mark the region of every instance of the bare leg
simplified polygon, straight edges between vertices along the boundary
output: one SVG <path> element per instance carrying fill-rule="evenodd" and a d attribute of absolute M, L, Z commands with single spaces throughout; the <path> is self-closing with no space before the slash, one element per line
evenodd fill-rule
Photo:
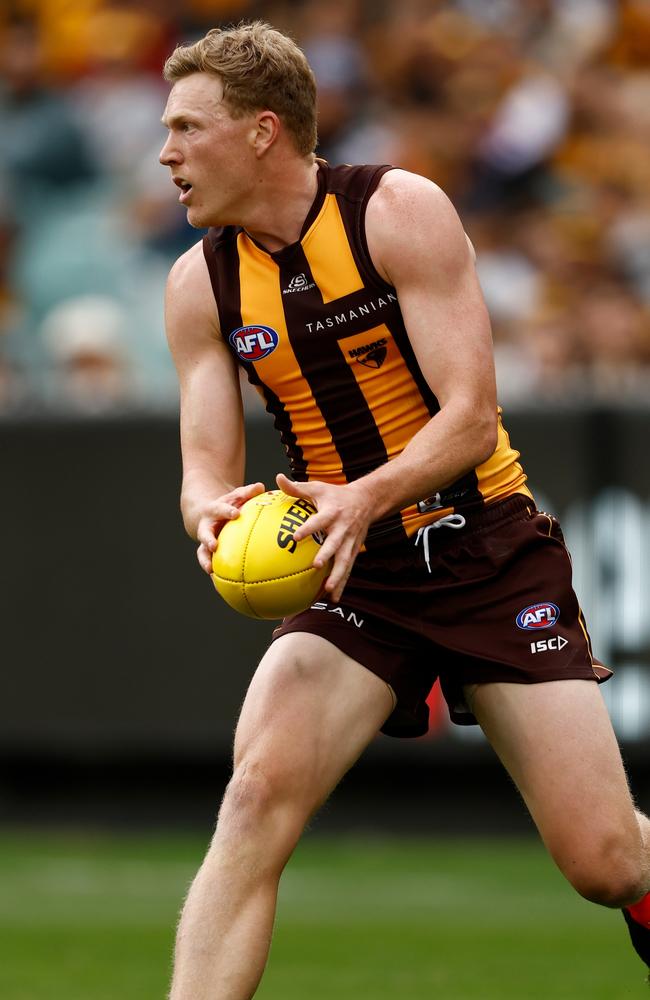
<path fill-rule="evenodd" d="M 638 900 L 650 889 L 650 820 L 634 808 L 616 739 L 598 685 L 592 681 L 570 680 L 527 685 L 495 683 L 469 687 L 466 693 L 483 730 L 518 787 L 553 859 L 578 892 L 592 901 L 611 907 L 622 907 Z"/>
<path fill-rule="evenodd" d="M 381 727 L 393 707 L 393 693 L 384 682 L 320 637 L 302 633 L 283 636 L 270 647 L 250 684 L 236 732 L 233 776 L 224 797 L 213 841 L 189 893 L 179 925 L 170 1000 L 249 1000 L 254 994 L 265 967 L 271 938 L 279 877 L 309 817 L 317 809 Z"/>

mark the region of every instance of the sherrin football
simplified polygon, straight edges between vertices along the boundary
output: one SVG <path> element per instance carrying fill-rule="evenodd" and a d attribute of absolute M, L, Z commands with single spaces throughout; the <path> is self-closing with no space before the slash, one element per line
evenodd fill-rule
<path fill-rule="evenodd" d="M 315 534 L 296 542 L 294 532 L 317 510 L 309 500 L 289 496 L 278 490 L 263 493 L 249 500 L 241 507 L 239 517 L 226 523 L 219 533 L 217 547 L 212 558 L 212 580 L 218 592 L 231 607 L 242 614 L 259 619 L 278 619 L 305 609 L 316 599 L 330 570 L 330 564 L 315 570 L 312 563 L 324 539 Z"/>

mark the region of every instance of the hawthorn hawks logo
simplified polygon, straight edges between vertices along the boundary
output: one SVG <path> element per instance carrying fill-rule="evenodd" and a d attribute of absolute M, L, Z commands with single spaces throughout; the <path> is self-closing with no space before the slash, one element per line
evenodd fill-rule
<path fill-rule="evenodd" d="M 367 367 L 378 369 L 383 365 L 387 355 L 387 341 L 385 337 L 381 339 L 360 347 L 351 349 L 348 354 L 359 363 Z"/>
<path fill-rule="evenodd" d="M 241 360 L 247 362 L 256 362 L 268 356 L 278 346 L 279 340 L 278 333 L 270 327 L 258 325 L 249 325 L 234 330 L 229 337 L 229 342 Z"/>

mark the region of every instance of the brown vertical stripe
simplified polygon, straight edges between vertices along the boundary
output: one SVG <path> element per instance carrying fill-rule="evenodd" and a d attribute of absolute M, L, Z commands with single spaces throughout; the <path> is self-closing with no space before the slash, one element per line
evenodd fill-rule
<path fill-rule="evenodd" d="M 333 476 L 341 465 L 341 458 L 338 452 L 328 423 L 323 421 L 318 405 L 308 381 L 290 377 L 300 363 L 293 349 L 292 340 L 286 320 L 279 268 L 271 256 L 257 247 L 244 233 L 240 233 L 237 242 L 240 266 L 241 300 L 241 313 L 243 325 L 263 324 L 272 327 L 279 336 L 279 345 L 272 353 L 254 364 L 255 375 L 261 385 L 271 387 L 286 417 L 290 416 L 293 434 L 301 446 L 301 467 L 307 478 L 318 478 L 324 475 Z"/>
<path fill-rule="evenodd" d="M 386 462 L 388 457 L 384 442 L 358 383 L 345 359 L 336 348 L 336 334 L 332 331 L 307 332 L 306 325 L 322 308 L 323 300 L 302 247 L 292 247 L 290 256 L 281 252 L 273 256 L 280 268 L 281 287 L 286 288 L 295 272 L 303 273 L 314 287 L 298 294 L 285 296 L 284 307 L 290 342 L 304 378 L 309 385 L 317 405 L 330 432 L 341 461 L 343 474 L 347 482 L 360 478 Z M 401 518 L 397 515 L 382 522 L 381 531 L 402 534 Z M 370 530 L 366 545 L 371 548 L 376 531 Z M 331 251 L 335 260 L 338 247 L 332 247 Z"/>
<path fill-rule="evenodd" d="M 230 333 L 243 325 L 241 309 L 240 261 L 237 251 L 237 230 L 229 229 L 218 253 L 215 249 L 215 231 L 204 238 L 203 247 L 219 312 L 222 336 L 227 342 Z M 273 418 L 288 457 L 293 477 L 300 481 L 307 480 L 306 464 L 301 446 L 293 429 L 290 415 L 276 393 L 259 378 L 254 365 L 237 359 L 246 372 L 250 383 L 260 389 L 264 397 L 266 408 Z"/>

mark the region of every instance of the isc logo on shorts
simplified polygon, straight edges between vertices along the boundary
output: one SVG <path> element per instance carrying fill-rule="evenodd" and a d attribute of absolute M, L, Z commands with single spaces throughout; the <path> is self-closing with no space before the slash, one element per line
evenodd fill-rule
<path fill-rule="evenodd" d="M 241 360 L 248 362 L 256 362 L 268 356 L 278 346 L 279 337 L 276 331 L 270 327 L 257 325 L 250 325 L 236 329 L 229 335 L 229 342 Z"/>
<path fill-rule="evenodd" d="M 549 602 L 530 605 L 522 610 L 516 617 L 516 624 L 520 629 L 529 630 L 535 630 L 549 628 L 556 624 L 560 616 L 560 609 L 554 604 Z"/>
<path fill-rule="evenodd" d="M 541 639 L 530 643 L 531 652 L 532 654 L 543 652 L 561 651 L 564 647 L 568 645 L 568 640 L 561 636 L 552 636 L 547 639 Z"/>

